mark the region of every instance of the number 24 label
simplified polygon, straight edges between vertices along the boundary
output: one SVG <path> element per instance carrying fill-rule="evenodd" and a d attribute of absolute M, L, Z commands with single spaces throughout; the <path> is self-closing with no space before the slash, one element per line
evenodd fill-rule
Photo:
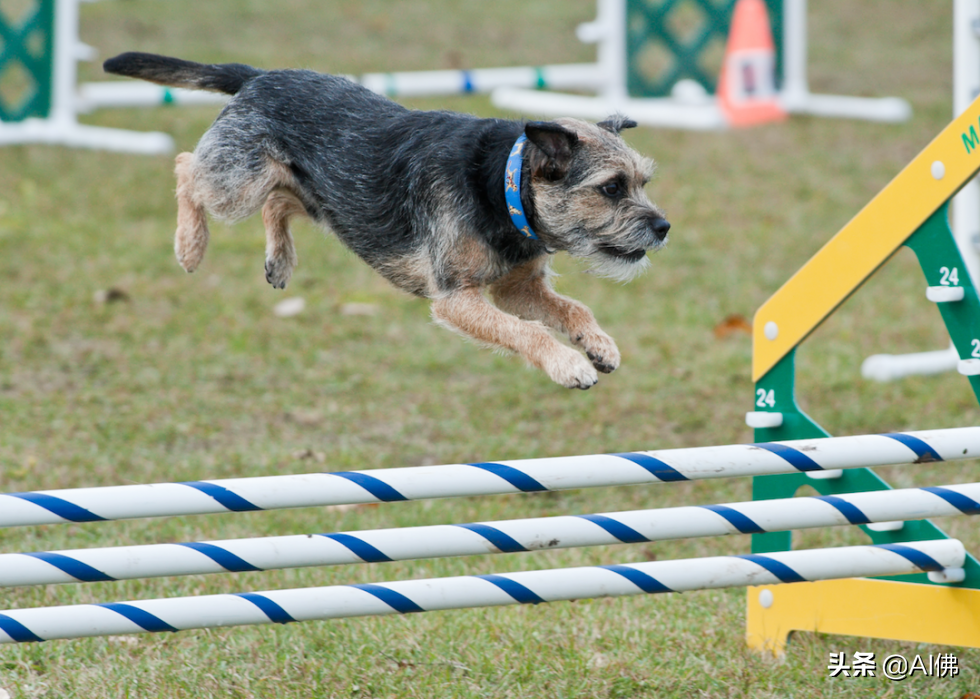
<path fill-rule="evenodd" d="M 759 388 L 756 392 L 757 397 L 756 406 L 761 408 L 770 407 L 774 407 L 775 403 L 774 389 L 767 390 Z M 973 340 L 976 345 L 975 354 L 980 351 L 980 340 Z"/>
<path fill-rule="evenodd" d="M 940 284 L 943 286 L 957 286 L 959 282 L 958 277 L 958 268 L 954 267 L 951 269 L 945 266 L 940 268 L 941 277 Z"/>

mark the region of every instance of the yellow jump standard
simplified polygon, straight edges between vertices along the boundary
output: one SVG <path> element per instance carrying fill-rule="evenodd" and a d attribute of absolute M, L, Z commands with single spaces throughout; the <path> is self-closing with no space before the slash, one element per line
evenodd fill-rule
<path fill-rule="evenodd" d="M 753 327 L 753 381 L 757 381 L 783 357 L 801 342 L 892 255 L 937 209 L 948 201 L 980 168 L 980 139 L 976 136 L 980 123 L 980 101 L 975 101 L 964 113 L 950 124 L 901 172 L 765 303 L 756 312 Z"/>
<path fill-rule="evenodd" d="M 980 98 L 946 128 L 757 311 L 753 325 L 753 379 L 756 385 L 754 410 L 746 416 L 758 443 L 830 436 L 799 408 L 795 396 L 795 349 L 903 244 L 915 252 L 927 281 L 927 298 L 936 303 L 960 357 L 958 367 L 980 399 L 980 301 L 948 225 L 948 202 L 980 169 Z M 798 630 L 980 648 L 980 563 L 968 554 L 961 580 L 922 575 L 818 582 L 751 588 L 747 591 L 747 643 L 751 647 L 781 655 L 791 631 Z M 890 486 L 868 468 L 832 473 L 758 477 L 753 480 L 753 499 L 791 498 L 802 485 L 810 485 L 824 495 L 886 489 Z M 926 519 L 877 525 L 858 525 L 878 544 L 947 538 L 945 533 Z M 753 534 L 754 554 L 791 549 L 791 532 Z M 922 462 L 938 460 L 923 452 Z"/>
<path fill-rule="evenodd" d="M 947 587 L 862 578 L 858 579 L 831 580 L 749 588 L 747 594 L 747 642 L 750 647 L 782 656 L 791 631 L 805 631 L 936 644 L 975 647 L 980 646 L 980 591 L 974 589 Z"/>

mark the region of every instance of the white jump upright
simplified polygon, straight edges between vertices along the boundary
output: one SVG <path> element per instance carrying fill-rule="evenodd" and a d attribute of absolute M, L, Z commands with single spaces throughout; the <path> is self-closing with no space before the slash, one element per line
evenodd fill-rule
<path fill-rule="evenodd" d="M 814 473 L 879 465 L 929 463 L 980 456 L 980 427 L 712 447 L 394 469 L 0 494 L 0 527 L 161 516 L 526 492 L 796 472 Z M 874 523 L 935 516 L 980 514 L 980 482 L 955 485 L 818 497 L 422 527 L 119 547 L 0 554 L 0 587 L 112 581 L 150 577 L 237 572 L 539 550 Z M 954 584 L 965 579 L 966 552 L 959 540 L 915 542 L 430 579 L 0 611 L 0 643 L 352 617 L 754 585 L 926 572 L 935 583 Z"/>
<path fill-rule="evenodd" d="M 784 58 L 783 87 L 781 93 L 781 103 L 788 112 L 822 117 L 849 118 L 885 122 L 900 122 L 911 117 L 911 107 L 906 100 L 893 97 L 871 98 L 836 95 L 816 94 L 810 93 L 807 72 L 808 39 L 807 34 L 807 0 L 784 0 Z"/>

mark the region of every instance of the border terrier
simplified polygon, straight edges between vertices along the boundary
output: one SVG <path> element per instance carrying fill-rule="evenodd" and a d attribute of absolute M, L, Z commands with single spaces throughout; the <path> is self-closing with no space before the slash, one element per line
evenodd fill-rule
<path fill-rule="evenodd" d="M 567 117 L 549 122 L 522 122 L 439 111 L 411 111 L 347 79 L 306 70 L 263 70 L 240 64 L 208 65 L 144 53 L 125 53 L 104 62 L 105 71 L 169 86 L 222 92 L 233 96 L 192 152 L 176 156 L 178 219 L 174 248 L 180 265 L 190 273 L 200 265 L 209 239 L 206 213 L 232 223 L 261 210 L 266 232 L 265 276 L 273 287 L 284 289 L 298 260 L 288 221 L 304 215 L 334 232 L 345 245 L 399 289 L 431 300 L 434 321 L 479 343 L 516 352 L 564 387 L 586 389 L 620 365 L 620 351 L 586 306 L 553 291 L 548 258 L 558 250 L 589 261 L 595 272 L 626 281 L 648 265 L 646 253 L 664 246 L 670 225 L 644 192 L 654 164 L 624 144 L 619 131 L 637 125 L 619 114 L 595 125 Z M 548 328 L 564 334 L 589 357 L 558 341 Z"/>

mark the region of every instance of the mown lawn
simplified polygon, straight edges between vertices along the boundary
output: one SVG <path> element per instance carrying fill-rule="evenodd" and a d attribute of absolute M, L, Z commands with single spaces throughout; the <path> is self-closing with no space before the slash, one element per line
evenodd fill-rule
<path fill-rule="evenodd" d="M 951 109 L 951 3 L 825 0 L 810 6 L 810 80 L 813 91 L 905 97 L 915 116 L 902 126 L 797 117 L 782 124 L 727 134 L 635 129 L 626 138 L 660 165 L 649 191 L 672 221 L 671 242 L 645 276 L 625 286 L 595 278 L 568 257 L 558 256 L 559 289 L 586 302 L 623 350 L 623 366 L 588 392 L 561 389 L 514 357 L 494 354 L 433 325 L 426 303 L 397 292 L 329 236 L 301 223 L 294 228 L 301 262 L 287 291 L 275 291 L 264 281 L 262 222 L 215 226 L 203 268 L 187 276 L 172 258 L 174 215 L 172 159 L 33 146 L 0 149 L 0 488 L 2 492 L 420 465 L 748 442 L 753 438 L 742 417 L 753 401 L 748 334 L 714 335 L 714 327 L 733 313 L 750 319 L 757 308 L 949 121 Z M 781 663 L 745 649 L 743 590 L 660 596 L 0 647 L 0 687 L 16 699 L 234 697 L 833 697 L 882 696 L 957 697 L 980 686 L 980 651 L 798 633 Z M 105 57 L 133 49 L 272 67 L 308 67 L 337 73 L 589 61 L 594 50 L 574 40 L 574 27 L 594 15 L 592 0 L 476 3 L 132 0 L 83 5 L 81 36 Z M 869 353 L 935 350 L 949 342 L 911 253 L 901 252 L 807 342 L 798 354 L 800 404 L 834 435 L 976 425 L 980 411 L 966 381 L 954 374 L 878 385 L 860 378 L 860 363 Z M 748 481 L 713 481 L 657 487 L 574 491 L 551 494 L 1 530 L 3 552 L 353 530 L 748 500 Z M 741 537 L 471 558 L 7 590 L 2 609 L 742 553 L 750 540 Z M 828 679 L 828 654 L 843 650 L 905 655 L 956 652 L 962 672 L 953 679 Z M 172 133 L 182 151 L 192 148 L 218 110 L 183 107 L 105 110 L 85 118 L 86 123 Z M 976 463 L 885 470 L 895 487 L 977 480 Z M 484 96 L 409 101 L 410 106 L 499 115 Z M 804 546 L 861 543 L 861 533 L 837 528 L 798 537 Z M 980 552 L 976 523 L 963 519 L 939 524 Z M 297 317 L 277 318 L 272 306 L 293 295 L 305 298 L 306 310 Z M 104 79 L 93 64 L 81 70 L 83 80 Z M 350 313 L 352 304 L 368 304 L 369 314 Z"/>

